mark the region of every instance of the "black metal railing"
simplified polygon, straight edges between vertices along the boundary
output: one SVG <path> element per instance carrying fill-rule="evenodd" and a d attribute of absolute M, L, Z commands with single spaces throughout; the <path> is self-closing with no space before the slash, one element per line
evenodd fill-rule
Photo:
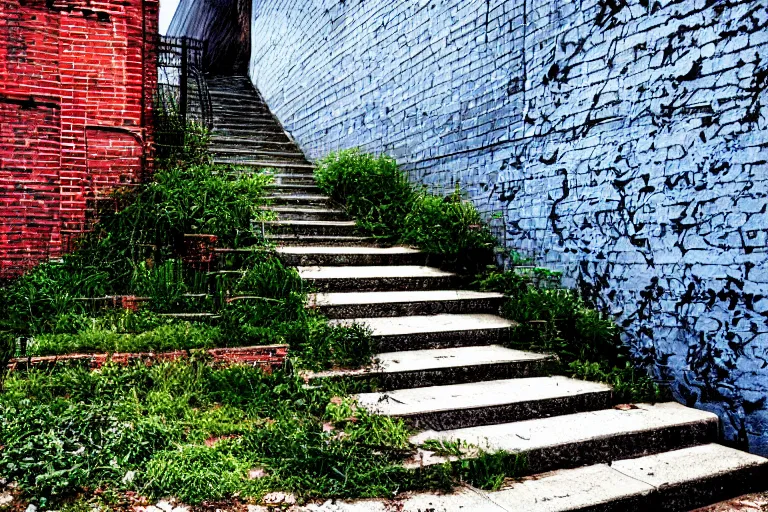
<path fill-rule="evenodd" d="M 207 42 L 185 37 L 176 37 L 160 36 L 158 47 L 158 91 L 157 95 L 158 107 L 165 111 L 179 116 L 183 124 L 193 121 L 208 129 L 212 128 L 213 120 L 211 102 L 205 78 L 205 57 L 207 50 Z"/>

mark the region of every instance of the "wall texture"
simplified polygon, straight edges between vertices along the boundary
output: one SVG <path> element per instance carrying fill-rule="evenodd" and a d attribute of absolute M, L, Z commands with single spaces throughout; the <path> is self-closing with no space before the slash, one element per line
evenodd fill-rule
<path fill-rule="evenodd" d="M 765 0 L 253 0 L 251 77 L 285 127 L 313 158 L 333 149 L 354 146 L 394 154 L 418 181 L 442 186 L 460 182 L 484 213 L 503 212 L 503 225 L 496 226 L 507 245 L 565 272 L 568 284 L 580 287 L 620 320 L 635 356 L 650 363 L 683 402 L 720 413 L 728 439 L 768 455 L 768 267 L 766 241 L 768 222 L 768 6 Z"/>
<path fill-rule="evenodd" d="M 154 87 L 156 80 L 155 34 L 157 29 L 157 0 L 0 0 L 0 220 L 0 278 L 11 277 L 47 258 L 60 256 L 74 238 L 88 228 L 96 202 L 116 187 L 136 183 L 150 164 L 152 135 L 150 125 Z"/>
<path fill-rule="evenodd" d="M 227 74 L 234 71 L 241 74 L 246 74 L 250 53 L 250 34 L 251 0 L 180 0 L 166 35 L 177 37 L 189 37 L 208 42 L 208 52 L 205 64 L 210 72 Z"/>

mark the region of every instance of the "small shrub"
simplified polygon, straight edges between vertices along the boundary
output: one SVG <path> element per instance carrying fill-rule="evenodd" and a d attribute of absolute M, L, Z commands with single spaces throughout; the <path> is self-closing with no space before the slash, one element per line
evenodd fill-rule
<path fill-rule="evenodd" d="M 472 203 L 463 199 L 458 188 L 454 193 L 444 198 L 430 195 L 421 195 L 414 203 L 413 207 L 404 219 L 401 238 L 403 242 L 415 245 L 428 253 L 443 255 L 448 261 L 472 268 L 492 262 L 493 250 L 497 242 L 486 226 L 479 213 Z"/>
<path fill-rule="evenodd" d="M 364 153 L 357 149 L 352 149 L 332 153 L 318 163 L 315 175 L 318 186 L 333 198 L 345 205 L 348 211 L 356 220 L 361 230 L 377 237 L 388 239 L 397 239 L 400 234 L 399 230 L 417 198 L 416 193 L 404 174 L 400 171 L 395 160 L 384 155 L 376 156 Z"/>
<path fill-rule="evenodd" d="M 360 230 L 372 236 L 391 241 L 415 245 L 426 252 L 442 256 L 447 265 L 477 269 L 492 262 L 493 252 L 496 242 L 483 219 L 471 202 L 462 199 L 459 190 L 445 198 L 427 193 L 414 187 L 392 158 L 382 155 L 376 156 L 363 153 L 356 148 L 332 153 L 319 162 L 315 175 L 319 186 L 329 195 L 343 204 L 356 221 Z"/>

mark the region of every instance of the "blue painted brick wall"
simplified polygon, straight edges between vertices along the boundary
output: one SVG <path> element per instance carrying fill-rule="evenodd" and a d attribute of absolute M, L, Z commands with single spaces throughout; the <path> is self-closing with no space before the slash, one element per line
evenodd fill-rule
<path fill-rule="evenodd" d="M 460 182 L 484 214 L 504 213 L 493 226 L 507 245 L 565 272 L 568 284 L 580 287 L 619 319 L 636 356 L 650 362 L 659 377 L 670 380 L 679 400 L 720 414 L 728 439 L 749 443 L 751 451 L 768 455 L 768 266 L 766 248 L 768 177 L 768 7 L 765 1 L 659 0 L 507 0 L 255 0 L 253 5 L 251 77 L 276 114 L 312 158 L 334 149 L 354 146 L 395 155 L 415 180 L 440 188 Z"/>

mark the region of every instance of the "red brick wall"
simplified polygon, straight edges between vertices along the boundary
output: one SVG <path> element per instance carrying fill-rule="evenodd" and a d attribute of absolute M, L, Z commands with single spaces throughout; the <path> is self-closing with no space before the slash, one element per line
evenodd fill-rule
<path fill-rule="evenodd" d="M 151 123 L 152 96 L 156 85 L 155 35 L 157 31 L 158 0 L 0 0 L 0 278 L 11 277 L 45 259 L 59 256 L 69 247 L 71 240 L 87 229 L 94 201 L 116 187 L 137 183 L 151 167 L 152 132 Z"/>

